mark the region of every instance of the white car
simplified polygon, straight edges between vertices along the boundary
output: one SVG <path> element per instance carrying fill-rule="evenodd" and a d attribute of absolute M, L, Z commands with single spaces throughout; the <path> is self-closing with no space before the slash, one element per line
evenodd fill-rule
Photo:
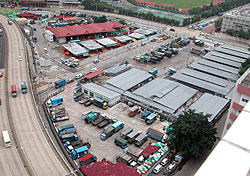
<path fill-rule="evenodd" d="M 96 69 L 98 68 L 91 68 L 89 72 L 92 73 L 98 70 Z"/>
<path fill-rule="evenodd" d="M 20 61 L 22 61 L 22 56 L 19 56 L 18 59 Z"/>
<path fill-rule="evenodd" d="M 169 172 L 173 172 L 171 171 L 178 165 L 176 164 L 178 163 L 174 162 L 170 164 L 167 169 Z"/>
<path fill-rule="evenodd" d="M 153 173 L 158 174 L 163 168 L 164 167 L 160 164 L 159 164 L 153 169 Z"/>
<path fill-rule="evenodd" d="M 83 75 L 81 74 L 77 74 L 76 76 L 75 74 L 75 79 L 78 79 L 83 77 Z"/>
<path fill-rule="evenodd" d="M 169 163 L 169 162 L 168 158 L 164 158 L 161 162 L 161 165 L 164 166 Z"/>

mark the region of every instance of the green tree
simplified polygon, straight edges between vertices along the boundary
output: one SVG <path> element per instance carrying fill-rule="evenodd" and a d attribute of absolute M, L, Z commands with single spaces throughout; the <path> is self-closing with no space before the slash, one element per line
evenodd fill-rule
<path fill-rule="evenodd" d="M 215 23 L 215 29 L 216 27 L 215 31 L 217 32 L 221 30 L 222 22 L 222 20 L 224 19 L 220 18 L 216 20 Z"/>
<path fill-rule="evenodd" d="M 170 127 L 174 129 L 172 130 L 167 131 L 167 135 L 169 136 L 167 142 L 168 148 L 169 146 L 170 151 L 175 151 L 176 153 L 180 152 L 183 156 L 191 156 L 196 157 L 200 156 L 202 149 L 211 149 L 213 146 L 216 140 L 215 133 L 216 135 L 216 130 L 208 121 L 208 117 L 209 119 L 210 115 L 204 115 L 201 113 L 197 113 L 196 114 L 194 110 L 187 110 L 189 111 L 185 112 L 178 117 L 177 121 L 171 124 Z"/>
<path fill-rule="evenodd" d="M 247 71 L 249 67 L 250 69 L 250 59 L 249 59 L 245 61 L 242 65 L 239 72 L 240 75 L 242 75 L 246 72 L 244 71 Z"/>
<path fill-rule="evenodd" d="M 120 19 L 118 22 L 124 25 L 126 25 L 126 23 L 124 19 Z"/>

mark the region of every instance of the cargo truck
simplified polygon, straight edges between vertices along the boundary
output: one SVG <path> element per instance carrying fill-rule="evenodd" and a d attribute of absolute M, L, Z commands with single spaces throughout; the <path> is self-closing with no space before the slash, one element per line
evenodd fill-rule
<path fill-rule="evenodd" d="M 21 82 L 21 92 L 24 94 L 28 93 L 27 92 L 27 87 L 25 82 Z"/>
<path fill-rule="evenodd" d="M 58 97 L 54 97 L 49 99 L 46 104 L 48 106 L 46 107 L 51 107 L 62 104 L 63 102 L 63 97 L 59 96 Z"/>
<path fill-rule="evenodd" d="M 62 79 L 55 82 L 55 88 L 58 88 L 64 86 L 66 84 L 66 80 L 64 79 Z"/>
<path fill-rule="evenodd" d="M 147 141 L 148 137 L 148 136 L 142 133 L 140 135 L 135 138 L 135 143 L 134 141 L 135 146 L 140 147 L 141 146 Z"/>
<path fill-rule="evenodd" d="M 108 103 L 103 100 L 98 98 L 94 98 L 93 103 L 95 105 L 98 107 L 99 107 L 105 110 L 108 108 Z"/>
<path fill-rule="evenodd" d="M 87 154 L 88 152 L 88 147 L 87 146 L 84 146 L 77 148 L 72 151 L 71 156 L 73 160 L 77 159 Z"/>
<path fill-rule="evenodd" d="M 62 121 L 69 120 L 69 116 L 65 116 L 57 117 L 54 115 L 51 119 L 51 120 L 53 123 Z"/>
<path fill-rule="evenodd" d="M 165 56 L 170 57 L 168 58 L 172 57 L 172 53 L 173 55 L 172 51 L 166 50 L 168 51 L 163 52 L 165 53 Z"/>
<path fill-rule="evenodd" d="M 66 129 L 73 128 L 74 128 L 74 125 L 72 124 L 66 124 L 68 125 L 63 125 L 58 127 L 58 132 L 60 132 Z"/>
<path fill-rule="evenodd" d="M 68 153 L 72 153 L 72 152 L 74 149 L 70 142 L 68 141 L 66 141 L 66 143 L 64 145 L 65 148 Z"/>
<path fill-rule="evenodd" d="M 92 113 L 87 115 L 85 119 L 86 123 L 90 123 L 94 120 L 98 118 L 98 113 L 96 112 L 92 112 Z"/>
<path fill-rule="evenodd" d="M 128 134 L 132 132 L 134 130 L 132 128 L 129 128 L 125 129 L 125 130 L 121 132 L 121 137 L 125 139 L 126 139 Z"/>
<path fill-rule="evenodd" d="M 175 74 L 177 71 L 176 69 L 170 67 L 168 70 L 168 73 L 171 75 Z"/>
<path fill-rule="evenodd" d="M 69 134 L 72 133 L 77 134 L 77 129 L 75 128 L 70 128 L 66 129 L 62 131 L 59 132 L 59 135 Z"/>
<path fill-rule="evenodd" d="M 101 135 L 101 137 L 100 135 L 101 140 L 105 140 L 109 137 L 113 135 L 115 133 L 122 129 L 124 126 L 125 125 L 121 122 L 119 121 L 117 121 L 108 128 L 104 130 L 104 131 Z"/>
<path fill-rule="evenodd" d="M 148 128 L 146 132 L 147 136 L 151 138 L 152 139 L 165 143 L 166 141 L 166 135 L 165 134 L 158 131 L 154 129 L 150 128 Z"/>
<path fill-rule="evenodd" d="M 97 125 L 98 128 L 102 128 L 106 126 L 110 123 L 110 120 L 109 119 L 105 117 L 103 121 Z"/>
<path fill-rule="evenodd" d="M 96 126 L 100 123 L 105 120 L 105 117 L 101 115 L 100 114 L 96 120 L 95 118 L 92 122 L 92 125 Z"/>
<path fill-rule="evenodd" d="M 116 156 L 116 158 L 117 162 L 121 162 L 127 165 L 131 165 L 129 164 L 133 161 L 131 157 L 125 153 L 121 152 L 119 152 Z"/>
<path fill-rule="evenodd" d="M 149 111 L 144 111 L 142 114 L 141 118 L 142 120 L 146 120 L 146 117 L 150 114 L 152 113 Z"/>
<path fill-rule="evenodd" d="M 16 85 L 11 85 L 11 94 L 13 98 L 17 97 Z"/>
<path fill-rule="evenodd" d="M 97 158 L 96 156 L 90 153 L 87 154 L 79 158 L 79 163 L 81 166 L 91 164 L 92 162 L 96 162 Z"/>
<path fill-rule="evenodd" d="M 191 51 L 190 52 L 197 55 L 202 55 L 206 52 L 202 49 L 196 48 L 191 48 Z"/>
<path fill-rule="evenodd" d="M 75 102 L 76 100 L 76 102 L 82 99 L 84 95 L 84 93 L 82 92 L 76 92 L 78 93 L 74 93 L 73 98 Z"/>
<path fill-rule="evenodd" d="M 119 146 L 123 149 L 127 148 L 129 146 L 127 145 L 128 143 L 129 142 L 120 136 L 116 136 L 114 140 L 114 143 L 118 146 Z"/>
<path fill-rule="evenodd" d="M 78 136 L 76 134 L 72 133 L 68 134 L 65 134 L 60 136 L 60 138 L 64 144 L 67 140 L 68 141 L 70 142 L 79 140 Z"/>
<path fill-rule="evenodd" d="M 145 122 L 147 122 L 145 123 L 149 125 L 152 124 L 155 120 L 156 122 L 157 114 L 153 113 L 152 113 L 151 114 L 147 116 Z"/>
<path fill-rule="evenodd" d="M 131 117 L 133 117 L 137 114 L 138 114 L 140 109 L 139 106 L 133 106 L 133 107 L 129 109 L 129 111 L 128 115 Z"/>
<path fill-rule="evenodd" d="M 142 133 L 140 131 L 136 130 L 134 130 L 134 131 L 130 133 L 127 135 L 127 140 L 129 144 L 130 142 L 130 144 L 134 142 L 136 137 L 140 135 Z"/>

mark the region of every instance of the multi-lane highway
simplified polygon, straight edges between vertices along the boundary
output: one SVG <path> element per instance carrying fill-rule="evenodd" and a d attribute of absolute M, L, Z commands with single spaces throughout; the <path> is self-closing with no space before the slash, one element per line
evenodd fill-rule
<path fill-rule="evenodd" d="M 39 123 L 35 106 L 34 106 L 31 92 L 28 86 L 28 94 L 21 94 L 20 83 L 24 80 L 27 84 L 29 83 L 27 69 L 27 65 L 24 45 L 25 43 L 19 30 L 15 24 L 11 25 L 7 25 L 7 18 L 1 15 L 0 22 L 4 27 L 8 41 L 7 50 L 8 48 L 8 66 L 8 76 L 7 87 L 4 83 L 4 78 L 1 78 L 0 89 L 0 94 L 2 101 L 0 116 L 0 127 L 1 131 L 6 129 L 14 131 L 11 133 L 16 135 L 11 137 L 12 139 L 16 138 L 16 142 L 17 146 L 14 145 L 10 148 L 4 148 L 1 141 L 0 154 L 0 165 L 1 175 L 39 175 L 44 176 L 51 175 L 59 176 L 66 175 L 70 172 L 65 168 L 60 159 L 54 152 L 44 134 L 42 127 Z M 10 90 L 11 85 L 17 85 L 17 98 L 11 98 Z M 5 97 L 6 86 L 9 94 Z M 19 62 L 18 57 L 22 56 L 23 60 Z M 9 124 L 11 124 L 11 130 Z M 5 74 L 6 70 L 4 70 Z"/>

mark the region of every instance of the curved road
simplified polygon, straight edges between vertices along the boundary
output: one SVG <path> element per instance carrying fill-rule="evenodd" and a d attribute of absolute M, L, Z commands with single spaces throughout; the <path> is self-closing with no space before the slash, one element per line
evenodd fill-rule
<path fill-rule="evenodd" d="M 26 168 L 29 168 L 31 174 L 34 175 L 48 176 L 49 175 L 58 176 L 67 175 L 67 172 L 58 159 L 59 157 L 55 155 L 50 146 L 47 139 L 45 137 L 41 127 L 39 123 L 36 111 L 32 101 L 33 101 L 31 92 L 28 88 L 28 94 L 21 94 L 20 86 L 20 82 L 24 81 L 29 84 L 28 75 L 26 67 L 26 61 L 25 56 L 24 43 L 20 32 L 15 24 L 11 25 L 7 25 L 7 18 L 1 15 L 0 21 L 3 25 L 7 34 L 8 42 L 8 87 L 9 91 L 11 85 L 17 85 L 17 98 L 11 98 L 10 92 L 8 98 L 10 105 L 10 110 L 14 124 L 15 129 L 17 133 L 17 137 L 20 143 L 21 149 L 27 162 Z M 15 162 L 8 162 L 13 168 L 19 172 L 13 175 L 25 175 L 24 168 L 23 170 L 20 166 L 20 160 L 16 159 Z M 4 153 L 5 156 L 0 160 L 11 158 L 17 158 L 18 155 L 16 151 L 11 154 Z M 8 169 L 4 175 L 12 175 L 7 173 L 12 171 L 12 167 L 5 167 Z M 21 55 L 24 61 L 19 61 L 17 57 Z M 2 87 L 3 84 L 1 84 L 1 90 L 3 90 Z M 10 150 L 14 150 L 13 146 Z M 17 169 L 18 165 L 20 169 Z"/>

